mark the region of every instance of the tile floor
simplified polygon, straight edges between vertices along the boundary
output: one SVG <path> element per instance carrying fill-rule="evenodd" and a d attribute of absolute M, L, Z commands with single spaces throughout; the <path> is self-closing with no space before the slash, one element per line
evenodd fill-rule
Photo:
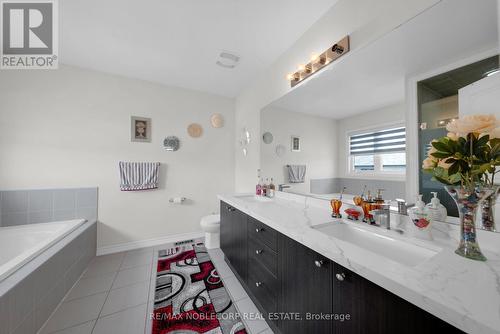
<path fill-rule="evenodd" d="M 163 247 L 158 247 L 143 249 L 96 257 L 38 334 L 136 334 L 151 333 L 151 322 L 148 315 L 152 310 L 155 283 L 153 263 L 157 262 L 157 250 Z M 223 280 L 224 284 L 236 305 L 250 334 L 272 334 L 271 330 L 265 321 L 252 315 L 259 314 L 257 309 L 225 262 L 221 249 L 209 250 L 212 260 Z"/>

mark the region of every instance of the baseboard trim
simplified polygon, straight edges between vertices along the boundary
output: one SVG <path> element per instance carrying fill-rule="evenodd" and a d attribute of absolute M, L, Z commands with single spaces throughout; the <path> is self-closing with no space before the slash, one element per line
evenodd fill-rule
<path fill-rule="evenodd" d="M 204 232 L 200 231 L 192 232 L 169 235 L 164 237 L 135 241 L 125 243 L 115 244 L 107 246 L 98 247 L 96 253 L 97 256 L 104 255 L 126 251 L 138 249 L 148 247 L 156 246 L 168 243 L 190 239 L 200 238 L 204 236 Z"/>

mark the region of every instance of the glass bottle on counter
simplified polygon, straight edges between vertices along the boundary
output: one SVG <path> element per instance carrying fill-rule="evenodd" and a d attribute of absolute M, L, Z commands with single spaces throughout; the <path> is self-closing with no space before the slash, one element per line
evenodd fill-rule
<path fill-rule="evenodd" d="M 257 176 L 258 181 L 256 185 L 256 196 L 261 196 L 262 194 L 262 179 L 260 173 L 260 169 L 258 169 L 257 172 L 258 175 Z"/>
<path fill-rule="evenodd" d="M 269 185 L 268 184 L 268 180 L 266 177 L 266 180 L 263 185 L 262 188 L 262 196 L 268 196 Z"/>
<path fill-rule="evenodd" d="M 273 182 L 273 178 L 271 178 L 271 180 L 269 184 L 268 197 L 273 198 L 275 195 L 275 186 Z"/>

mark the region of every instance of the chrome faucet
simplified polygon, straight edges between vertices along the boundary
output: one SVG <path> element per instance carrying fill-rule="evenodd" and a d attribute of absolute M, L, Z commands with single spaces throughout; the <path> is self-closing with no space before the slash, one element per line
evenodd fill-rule
<path fill-rule="evenodd" d="M 380 209 L 378 209 L 370 211 L 370 212 L 374 217 L 376 222 L 380 221 L 379 225 L 382 226 L 384 222 L 387 230 L 391 229 L 390 210 L 390 204 L 382 204 Z"/>
<path fill-rule="evenodd" d="M 282 192 L 283 192 L 283 190 L 287 188 L 291 188 L 291 186 L 284 184 L 279 184 L 278 186 L 278 190 Z"/>

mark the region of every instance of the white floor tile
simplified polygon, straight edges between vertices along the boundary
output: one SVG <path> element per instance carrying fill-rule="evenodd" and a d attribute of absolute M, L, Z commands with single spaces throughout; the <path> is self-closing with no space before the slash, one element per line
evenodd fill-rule
<path fill-rule="evenodd" d="M 59 307 L 51 317 L 42 331 L 42 333 L 49 333 L 68 328 L 96 319 L 106 299 L 107 293 L 96 294 L 91 296 L 81 298 L 63 303 Z"/>
<path fill-rule="evenodd" d="M 101 317 L 124 310 L 128 308 L 146 303 L 148 300 L 148 296 L 150 284 L 150 281 L 146 281 L 139 283 L 116 289 L 112 290 L 109 294 L 101 313 Z"/>
<path fill-rule="evenodd" d="M 114 289 L 141 282 L 145 281 L 149 281 L 151 274 L 151 265 L 147 265 L 145 266 L 141 266 L 123 270 L 118 272 L 118 273 L 113 284 L 112 289 Z"/>
<path fill-rule="evenodd" d="M 83 324 L 73 327 L 60 331 L 54 332 L 54 334 L 91 334 L 94 327 L 96 321 L 92 320 Z"/>
<path fill-rule="evenodd" d="M 65 301 L 69 301 L 74 299 L 83 297 L 102 292 L 105 292 L 111 289 L 111 286 L 116 275 L 116 271 L 115 273 L 105 274 L 101 276 L 94 276 L 80 279 L 77 283 L 72 289 L 68 296 L 66 297 Z"/>
<path fill-rule="evenodd" d="M 220 277 L 224 278 L 223 279 L 228 277 L 235 276 L 234 274 L 228 265 L 224 261 L 222 262 L 213 262 L 215 266 Z"/>
<path fill-rule="evenodd" d="M 217 249 L 209 249 L 208 252 L 213 262 L 220 262 L 221 260 L 224 261 L 224 254 L 220 248 L 215 248 Z"/>
<path fill-rule="evenodd" d="M 149 264 L 151 264 L 153 259 L 153 253 L 152 249 L 147 249 L 149 250 L 134 251 L 128 252 L 125 256 L 122 264 L 120 269 L 122 270 L 125 269 L 139 266 Z"/>
<path fill-rule="evenodd" d="M 231 276 L 224 279 L 223 278 L 223 283 L 231 297 L 231 299 L 235 302 L 244 298 L 248 298 L 248 296 L 246 292 L 241 285 L 235 276 Z"/>
<path fill-rule="evenodd" d="M 108 255 L 101 257 L 96 257 L 91 263 L 83 275 L 83 278 L 86 278 L 98 276 L 116 272 L 119 270 L 123 260 L 124 255 L 124 253 L 116 254 Z"/>
<path fill-rule="evenodd" d="M 242 318 L 244 323 L 251 334 L 257 334 L 270 328 L 261 314 L 256 307 L 250 298 L 246 298 L 236 302 L 236 306 Z"/>
<path fill-rule="evenodd" d="M 108 316 L 99 318 L 94 329 L 93 334 L 110 334 L 114 333 L 121 334 L 144 334 L 145 321 L 147 316 L 147 309 L 146 304 L 143 304 Z"/>

